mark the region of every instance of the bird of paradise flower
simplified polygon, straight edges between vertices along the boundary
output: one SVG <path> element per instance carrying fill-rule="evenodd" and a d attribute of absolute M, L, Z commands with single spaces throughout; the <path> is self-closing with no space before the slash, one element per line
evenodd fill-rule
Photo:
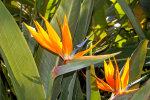
<path fill-rule="evenodd" d="M 29 31 L 38 43 L 47 49 L 53 52 L 54 53 L 58 54 L 64 61 L 60 66 L 55 66 L 53 69 L 53 78 L 54 78 L 60 75 L 73 71 L 78 70 L 85 67 L 90 65 L 93 64 L 97 63 L 103 60 L 118 54 L 121 52 L 119 52 L 111 54 L 104 55 L 88 56 L 82 56 L 85 55 L 87 53 L 99 43 L 105 36 L 104 36 L 96 43 L 93 46 L 86 50 L 76 53 L 87 41 L 92 35 L 87 38 L 86 40 L 81 43 L 77 45 L 77 48 L 73 50 L 73 46 L 72 39 L 69 28 L 67 19 L 65 14 L 63 25 L 63 27 L 60 23 L 59 18 L 57 18 L 61 29 L 62 38 L 60 38 L 48 21 L 42 16 L 40 15 L 45 22 L 47 30 L 47 32 L 41 27 L 37 21 L 34 21 L 35 25 L 37 29 L 37 32 L 32 28 L 26 24 L 25 25 Z M 73 67 L 73 66 L 77 66 L 78 67 Z"/>
<path fill-rule="evenodd" d="M 127 90 L 130 88 L 130 87 L 137 83 L 145 77 L 143 77 L 130 84 L 128 84 L 129 80 L 129 57 L 127 60 L 125 66 L 124 66 L 122 71 L 121 72 L 120 74 L 119 71 L 117 63 L 114 57 L 115 66 L 113 65 L 111 60 L 109 58 L 109 63 L 108 65 L 104 59 L 104 67 L 106 82 L 108 83 L 106 83 L 101 79 L 97 77 L 98 76 L 92 74 L 92 76 L 96 78 L 97 86 L 100 89 L 106 91 L 112 92 L 115 95 L 110 99 L 112 99 L 118 96 L 122 95 L 138 90 L 138 89 Z"/>
<path fill-rule="evenodd" d="M 61 27 L 62 39 L 60 39 L 60 37 L 58 35 L 49 23 L 45 18 L 41 16 L 42 18 L 45 22 L 47 30 L 47 32 L 41 27 L 37 21 L 34 21 L 35 24 L 38 32 L 37 32 L 31 28 L 31 27 L 26 24 L 25 25 L 29 31 L 39 44 L 46 48 L 47 49 L 59 55 L 64 61 L 65 62 L 78 58 L 79 58 L 79 57 L 84 59 L 84 57 L 81 57 L 84 55 L 97 45 L 104 37 L 100 39 L 97 43 L 90 48 L 84 51 L 82 51 L 77 53 L 75 52 L 79 49 L 74 49 L 73 51 L 73 46 L 72 39 L 69 28 L 68 23 L 66 16 L 65 14 L 64 23 L 63 21 L 63 26 L 59 26 Z M 84 42 L 79 45 L 78 44 L 78 48 L 82 47 L 85 43 L 87 40 L 87 38 Z"/>

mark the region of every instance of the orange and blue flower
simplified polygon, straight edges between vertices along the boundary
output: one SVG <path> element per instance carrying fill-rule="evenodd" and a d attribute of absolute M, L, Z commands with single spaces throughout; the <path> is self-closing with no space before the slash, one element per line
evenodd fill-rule
<path fill-rule="evenodd" d="M 64 23 L 63 21 L 63 26 L 59 26 L 61 27 L 62 39 L 60 39 L 60 38 L 56 32 L 53 28 L 45 18 L 41 16 L 45 23 L 46 24 L 47 32 L 41 27 L 37 21 L 34 21 L 35 24 L 38 32 L 37 32 L 31 28 L 31 27 L 26 24 L 25 25 L 28 29 L 29 31 L 39 44 L 46 48 L 47 49 L 57 54 L 65 61 L 69 61 L 73 59 L 79 58 L 79 57 L 84 59 L 83 55 L 84 55 L 97 45 L 102 39 L 101 39 L 94 45 L 90 48 L 84 51 L 82 51 L 77 53 L 75 52 L 79 49 L 78 48 L 74 50 L 73 49 L 72 36 L 71 36 L 66 16 L 65 14 Z M 82 46 L 84 45 L 87 40 L 87 39 L 82 43 L 81 42 L 80 48 L 82 44 Z"/>
<path fill-rule="evenodd" d="M 122 73 L 123 74 L 119 73 L 119 71 L 118 66 L 116 61 L 114 57 L 115 65 L 115 66 L 113 65 L 111 60 L 109 58 L 109 64 L 106 63 L 106 61 L 104 61 L 104 67 L 106 82 L 108 83 L 106 83 L 101 79 L 94 75 L 91 75 L 96 78 L 97 86 L 98 88 L 102 90 L 111 92 L 116 96 L 125 94 L 138 90 L 136 89 L 128 90 L 129 74 L 129 57 L 127 60 Z"/>

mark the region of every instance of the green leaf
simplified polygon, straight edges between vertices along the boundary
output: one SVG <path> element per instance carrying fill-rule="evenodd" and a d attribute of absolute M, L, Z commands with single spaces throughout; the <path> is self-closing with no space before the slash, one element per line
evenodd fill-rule
<path fill-rule="evenodd" d="M 80 43 L 85 39 L 89 26 L 91 19 L 93 9 L 94 1 L 92 0 L 84 0 L 81 7 L 80 14 L 77 25 L 74 37 L 74 41 L 73 42 L 74 46 L 75 46 Z"/>
<path fill-rule="evenodd" d="M 78 20 L 80 11 L 81 1 L 79 0 L 68 0 L 70 1 L 66 0 L 62 0 L 57 10 L 55 15 L 54 16 L 51 21 L 51 24 L 55 30 L 59 35 L 60 36 L 61 36 L 60 27 L 57 20 L 56 15 L 57 14 L 59 19 L 60 19 L 61 24 L 63 25 L 64 17 L 65 13 L 67 17 L 67 18 L 70 31 L 73 39 L 74 39 L 74 35 L 75 33 L 76 27 Z"/>
<path fill-rule="evenodd" d="M 49 14 L 54 13 L 54 12 L 56 9 L 57 5 L 56 5 L 58 2 L 58 0 L 49 0 L 47 4 L 46 10 L 45 13 L 45 18 L 48 19 L 49 18 Z"/>
<path fill-rule="evenodd" d="M 150 95 L 150 79 L 149 79 L 144 86 L 141 87 L 133 96 L 130 100 L 148 100 Z"/>
<path fill-rule="evenodd" d="M 117 53 L 109 54 L 105 55 L 93 56 L 87 57 L 89 56 L 84 56 L 84 58 L 80 57 L 82 58 L 78 58 L 68 62 L 66 64 L 54 67 L 53 76 L 54 74 L 56 78 L 57 76 L 61 75 L 74 71 L 79 70 L 83 68 L 85 68 L 93 64 L 99 63 L 100 62 L 111 57 L 116 55 L 120 53 L 120 52 Z"/>
<path fill-rule="evenodd" d="M 132 24 L 135 30 L 138 35 L 140 40 L 145 39 L 145 36 L 142 30 L 136 20 L 130 8 L 125 1 L 126 0 L 117 0 L 117 1 L 120 5 L 123 10 L 128 17 Z"/>
<path fill-rule="evenodd" d="M 72 100 L 72 98 L 74 87 L 75 82 L 77 74 L 77 73 L 70 73 L 63 75 L 62 86 L 62 88 L 61 93 L 59 99 L 60 100 Z"/>
<path fill-rule="evenodd" d="M 93 41 L 95 39 L 100 39 L 98 38 L 103 37 L 107 35 L 105 31 L 104 31 L 107 27 L 106 16 L 105 15 L 105 11 L 106 1 L 104 0 L 95 0 L 95 3 L 93 4 L 95 4 L 93 9 L 92 22 L 91 20 L 92 25 L 92 29 L 99 30 L 88 40 L 92 40 Z M 94 31 L 90 32 L 89 36 L 94 33 L 92 32 Z"/>
<path fill-rule="evenodd" d="M 41 80 L 44 86 L 45 92 L 47 92 L 47 89 L 49 85 L 48 84 L 50 77 L 51 71 L 53 68 L 53 66 L 55 66 L 56 59 L 56 55 L 53 54 L 46 50 L 42 47 L 40 46 L 36 52 L 35 50 L 36 53 L 34 55 L 35 59 L 39 72 Z"/>
<path fill-rule="evenodd" d="M 74 72 L 73 77 L 69 85 L 68 90 L 68 94 L 69 92 L 67 100 L 72 100 L 73 96 L 73 91 L 75 84 L 77 73 L 75 73 Z"/>
<path fill-rule="evenodd" d="M 107 26 L 106 18 L 105 13 L 105 7 L 104 9 L 105 4 L 105 0 L 96 0 L 95 5 L 93 11 L 93 16 L 92 21 L 94 26 L 95 26 L 99 25 L 101 29 L 102 28 L 103 28 Z"/>
<path fill-rule="evenodd" d="M 74 98 L 71 100 L 84 100 L 85 98 L 84 99 L 84 94 L 82 92 L 79 79 L 78 78 L 77 76 L 74 88 L 74 94 L 72 98 Z"/>
<path fill-rule="evenodd" d="M 63 76 L 59 76 L 61 77 L 57 77 L 54 82 L 53 85 L 54 83 L 53 88 L 52 92 L 53 90 L 51 100 L 55 100 L 59 97 L 61 90 L 62 85 L 61 87 L 62 83 Z"/>
<path fill-rule="evenodd" d="M 115 100 L 130 100 L 130 99 L 134 94 L 136 92 L 132 92 L 130 93 L 118 96 L 112 99 Z"/>
<path fill-rule="evenodd" d="M 0 0 L 0 2 L 0 43 L 0 53 L 1 53 L 7 68 L 9 74 L 18 100 L 44 100 L 45 98 L 45 94 L 44 89 L 41 83 L 39 74 L 35 63 L 31 53 L 27 44 L 23 36 L 23 35 L 19 29 L 13 18 L 2 3 Z"/>
<path fill-rule="evenodd" d="M 129 77 L 130 75 L 129 79 L 129 83 L 133 82 L 140 78 L 141 74 L 145 59 L 146 55 L 147 48 L 148 40 L 145 40 L 141 41 L 141 42 L 134 52 L 131 57 L 130 64 L 130 66 Z M 138 88 L 139 86 L 139 84 L 138 84 L 133 87 L 134 88 Z"/>

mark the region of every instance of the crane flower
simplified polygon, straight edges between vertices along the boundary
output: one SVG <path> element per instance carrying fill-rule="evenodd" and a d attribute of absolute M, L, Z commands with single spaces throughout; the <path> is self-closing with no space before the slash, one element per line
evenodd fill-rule
<path fill-rule="evenodd" d="M 129 86 L 128 87 L 129 77 L 129 58 L 128 58 L 124 67 L 121 75 L 120 75 L 117 63 L 114 57 L 115 65 L 115 66 L 113 65 L 111 60 L 109 58 L 109 64 L 106 63 L 106 61 L 104 61 L 104 67 L 106 82 L 108 83 L 106 83 L 101 79 L 94 75 L 91 75 L 96 78 L 97 86 L 100 89 L 106 91 L 112 92 L 115 95 L 113 96 L 117 96 L 129 93 L 137 90 L 138 89 L 128 90 Z"/>
<path fill-rule="evenodd" d="M 72 39 L 69 28 L 68 23 L 66 16 L 65 14 L 64 23 L 63 21 L 63 26 L 59 26 L 61 27 L 62 39 L 60 39 L 60 38 L 56 32 L 50 24 L 45 18 L 41 16 L 45 23 L 46 24 L 47 32 L 41 27 L 37 21 L 34 21 L 36 27 L 38 32 L 37 32 L 31 28 L 31 27 L 26 24 L 25 25 L 29 31 L 38 43 L 47 49 L 57 54 L 65 61 L 70 61 L 70 60 L 78 58 L 83 56 L 84 55 L 97 45 L 102 39 L 101 39 L 94 45 L 88 49 L 75 54 L 75 53 L 77 50 L 78 49 L 73 50 L 73 46 Z M 84 42 L 80 44 L 82 44 L 82 45 L 86 42 Z"/>

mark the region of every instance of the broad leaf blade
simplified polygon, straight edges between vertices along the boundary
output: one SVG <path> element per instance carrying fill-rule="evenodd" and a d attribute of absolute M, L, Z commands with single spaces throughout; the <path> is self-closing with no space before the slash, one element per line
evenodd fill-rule
<path fill-rule="evenodd" d="M 70 83 L 68 88 L 68 92 L 69 92 L 67 100 L 72 100 L 73 96 L 73 92 L 75 84 L 77 73 L 75 73 L 74 72 L 73 77 Z"/>
<path fill-rule="evenodd" d="M 103 55 L 95 56 L 91 56 L 90 59 L 87 55 L 87 57 L 84 57 L 84 59 L 80 58 L 75 59 L 69 62 L 64 65 L 58 66 L 54 68 L 54 73 L 52 74 L 56 75 L 56 77 L 60 75 L 68 73 L 74 71 L 79 70 L 83 68 L 85 68 L 93 64 L 94 64 L 98 63 L 102 61 L 118 54 L 120 53 L 112 53 L 114 54 Z"/>
<path fill-rule="evenodd" d="M 75 81 L 77 73 L 70 73 L 63 75 L 62 86 L 61 90 L 62 88 L 60 96 L 58 100 L 71 100 L 72 98 L 71 94 L 72 96 L 73 94 L 71 93 L 73 93 Z"/>
<path fill-rule="evenodd" d="M 77 76 L 74 88 L 74 94 L 72 98 L 72 100 L 84 100 L 84 95 L 81 89 L 80 82 Z"/>
<path fill-rule="evenodd" d="M 140 78 L 141 74 L 145 59 L 146 55 L 147 48 L 148 40 L 143 40 L 139 45 L 134 52 L 131 57 L 130 64 L 130 70 L 129 75 L 130 75 L 129 79 L 129 83 L 133 82 Z M 135 87 L 134 85 L 134 88 L 138 88 L 139 86 L 140 85 L 136 85 Z"/>
<path fill-rule="evenodd" d="M 83 41 L 87 33 L 88 29 L 91 19 L 93 9 L 94 1 L 92 0 L 84 0 L 81 7 L 80 14 L 77 25 L 75 32 L 74 39 L 73 43 L 74 45 L 75 46 Z"/>
<path fill-rule="evenodd" d="M 130 100 L 148 100 L 150 95 L 150 80 L 148 80 L 145 85 L 140 88 L 133 96 Z"/>
<path fill-rule="evenodd" d="M 61 89 L 62 85 L 61 87 L 62 83 L 63 76 L 59 76 L 61 77 L 56 78 L 53 84 L 55 85 L 53 85 L 53 89 L 52 92 L 53 90 L 51 100 L 55 100 L 59 97 Z"/>
<path fill-rule="evenodd" d="M 105 13 L 105 7 L 106 3 L 105 0 L 96 0 L 95 5 L 93 10 L 93 14 L 92 23 L 94 26 L 100 26 L 100 28 L 103 28 L 107 26 L 106 18 Z"/>
<path fill-rule="evenodd" d="M 45 94 L 44 89 L 41 83 L 37 68 L 35 64 L 34 60 L 27 44 L 21 32 L 18 27 L 13 18 L 1 2 L 0 3 L 0 25 L 0 51 L 2 55 L 7 68 L 9 74 L 18 100 L 44 100 L 45 98 Z"/>
<path fill-rule="evenodd" d="M 130 100 L 130 99 L 134 94 L 136 92 L 133 92 L 126 94 L 115 97 L 113 100 Z"/>

